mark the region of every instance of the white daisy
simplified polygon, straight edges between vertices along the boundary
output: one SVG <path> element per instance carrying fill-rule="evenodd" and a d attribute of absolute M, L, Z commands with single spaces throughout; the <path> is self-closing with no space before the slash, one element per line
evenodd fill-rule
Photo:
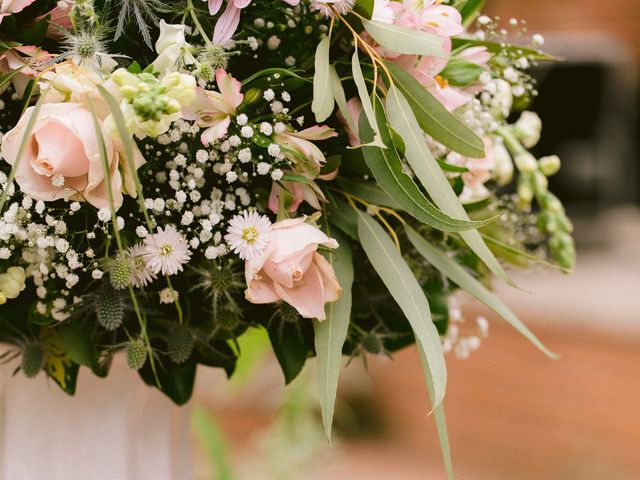
<path fill-rule="evenodd" d="M 271 223 L 267 216 L 261 215 L 254 211 L 250 212 L 245 210 L 242 214 L 234 216 L 229 222 L 229 226 L 225 239 L 230 248 L 244 260 L 251 260 L 256 258 L 263 252 L 267 245 L 271 232 Z"/>
<path fill-rule="evenodd" d="M 144 258 L 147 263 L 147 267 L 156 274 L 161 273 L 164 275 L 174 275 L 183 270 L 183 265 L 188 262 L 191 255 L 187 242 L 177 230 L 174 226 L 170 225 L 163 230 L 160 226 L 157 233 L 146 236 L 144 243 Z"/>
<path fill-rule="evenodd" d="M 156 274 L 149 267 L 145 257 L 147 250 L 145 246 L 141 242 L 128 249 L 127 254 L 131 259 L 132 268 L 131 283 L 134 287 L 138 288 L 143 287 L 150 283 L 156 279 Z"/>

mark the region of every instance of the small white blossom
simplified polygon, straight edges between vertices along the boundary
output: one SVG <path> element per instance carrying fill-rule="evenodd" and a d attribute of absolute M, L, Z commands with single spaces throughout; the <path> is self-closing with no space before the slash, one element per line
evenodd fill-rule
<path fill-rule="evenodd" d="M 97 214 L 98 218 L 101 222 L 106 222 L 110 220 L 111 218 L 111 213 L 110 209 L 106 208 L 101 208 L 98 212 Z"/>
<path fill-rule="evenodd" d="M 165 288 L 159 292 L 160 302 L 162 304 L 170 304 L 174 303 L 178 300 L 179 296 L 178 292 L 170 288 Z"/>
<path fill-rule="evenodd" d="M 250 213 L 246 210 L 240 215 L 236 215 L 229 221 L 229 225 L 225 239 L 233 251 L 243 260 L 250 260 L 258 257 L 266 248 L 271 231 L 271 222 L 266 216 L 261 215 L 254 211 Z"/>

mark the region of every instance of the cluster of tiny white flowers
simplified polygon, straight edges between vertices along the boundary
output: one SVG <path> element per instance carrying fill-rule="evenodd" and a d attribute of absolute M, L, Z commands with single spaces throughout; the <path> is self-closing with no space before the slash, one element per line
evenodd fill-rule
<path fill-rule="evenodd" d="M 452 352 L 458 358 L 463 359 L 467 359 L 472 353 L 480 348 L 483 338 L 488 337 L 489 329 L 489 324 L 486 318 L 482 316 L 476 317 L 474 325 L 469 325 L 461 310 L 461 305 L 463 300 L 458 293 L 450 296 L 448 300 L 449 306 L 449 325 L 446 333 L 442 340 L 443 348 L 445 352 Z"/>

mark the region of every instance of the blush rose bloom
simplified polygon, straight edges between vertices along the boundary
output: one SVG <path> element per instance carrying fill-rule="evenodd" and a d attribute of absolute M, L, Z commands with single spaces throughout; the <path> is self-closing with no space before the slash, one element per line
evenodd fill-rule
<path fill-rule="evenodd" d="M 52 103 L 43 105 L 27 142 L 25 151 L 18 164 L 15 178 L 22 192 L 38 200 L 52 201 L 64 198 L 84 199 L 97 208 L 111 208 L 102 158 L 100 152 L 100 142 L 96 134 L 93 114 L 79 103 Z M 132 177 L 128 172 L 121 142 L 114 141 L 111 137 L 103 132 L 109 169 L 109 177 L 113 198 L 114 207 L 119 208 L 123 201 L 122 192 L 136 194 Z M 29 121 L 34 112 L 34 107 L 29 107 L 16 126 L 3 137 L 1 149 L 3 158 L 10 164 L 14 164 Z M 145 162 L 136 148 L 136 168 Z"/>
<path fill-rule="evenodd" d="M 336 301 L 342 292 L 332 266 L 317 252 L 319 244 L 335 250 L 339 244 L 316 227 L 304 222 L 303 218 L 279 221 L 273 225 L 268 246 L 260 257 L 246 262 L 245 275 L 248 288 L 245 293 L 247 300 L 256 304 L 266 304 L 282 300 L 295 308 L 302 317 L 322 320 L 326 319 L 324 303 Z"/>

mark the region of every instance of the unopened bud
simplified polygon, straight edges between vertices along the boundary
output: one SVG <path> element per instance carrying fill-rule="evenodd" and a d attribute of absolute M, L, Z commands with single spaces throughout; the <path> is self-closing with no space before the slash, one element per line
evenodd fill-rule
<path fill-rule="evenodd" d="M 557 173 L 561 167 L 561 163 L 560 159 L 556 154 L 551 156 L 546 156 L 539 159 L 539 167 L 541 172 L 548 177 L 553 175 Z"/>

